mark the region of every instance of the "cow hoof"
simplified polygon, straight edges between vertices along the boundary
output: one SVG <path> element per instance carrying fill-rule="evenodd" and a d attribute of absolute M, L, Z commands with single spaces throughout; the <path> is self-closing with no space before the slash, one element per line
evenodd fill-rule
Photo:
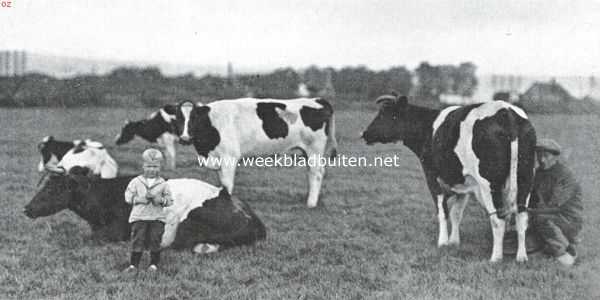
<path fill-rule="evenodd" d="M 193 248 L 193 252 L 196 253 L 201 254 L 205 254 L 214 253 L 218 251 L 220 245 L 216 244 L 200 243 Z"/>
<path fill-rule="evenodd" d="M 528 257 L 526 255 L 524 256 L 517 255 L 516 260 L 519 263 L 524 263 L 528 261 Z"/>
<path fill-rule="evenodd" d="M 449 246 L 458 246 L 460 245 L 460 241 L 458 240 L 449 240 L 447 244 Z"/>
<path fill-rule="evenodd" d="M 492 257 L 490 260 L 490 263 L 498 263 L 502 261 L 502 257 L 495 257 L 497 258 Z"/>

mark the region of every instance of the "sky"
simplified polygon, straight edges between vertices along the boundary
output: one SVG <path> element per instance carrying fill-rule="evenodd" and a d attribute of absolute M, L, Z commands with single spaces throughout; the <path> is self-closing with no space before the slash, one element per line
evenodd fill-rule
<path fill-rule="evenodd" d="M 12 2 L 11 8 L 0 7 L 0 49 L 16 49 L 39 53 L 74 57 L 193 64 L 226 64 L 229 60 L 235 65 L 269 68 L 286 67 L 302 68 L 311 65 L 339 67 L 363 65 L 376 70 L 398 65 L 413 69 L 423 60 L 433 64 L 458 64 L 469 60 L 478 66 L 478 73 L 566 76 L 581 76 L 600 75 L 600 0 L 570 1 L 489 0 L 407 1 L 400 0 L 364 1 L 353 0 L 249 1 L 130 0 L 126 1 L 78 0 L 0 0 Z"/>

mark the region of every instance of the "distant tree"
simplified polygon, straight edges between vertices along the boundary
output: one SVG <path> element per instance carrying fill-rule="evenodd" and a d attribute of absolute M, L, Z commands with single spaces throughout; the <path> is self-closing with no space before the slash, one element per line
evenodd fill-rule
<path fill-rule="evenodd" d="M 346 67 L 332 74 L 332 82 L 336 93 L 345 95 L 355 99 L 367 100 L 369 97 L 369 83 L 374 73 L 364 66 L 360 66 L 356 67 Z"/>
<path fill-rule="evenodd" d="M 327 75 L 327 70 L 318 68 L 317 66 L 312 65 L 303 71 L 302 76 L 308 90 L 312 95 L 316 94 L 324 88 Z"/>
<path fill-rule="evenodd" d="M 394 90 L 398 93 L 402 95 L 409 95 L 413 85 L 412 80 L 412 76 L 411 72 L 407 69 L 402 66 L 400 67 L 393 67 L 387 71 L 387 84 L 386 88 L 389 90 Z"/>
<path fill-rule="evenodd" d="M 427 100 L 432 100 L 439 101 L 439 95 L 443 92 L 441 80 L 441 76 L 439 67 L 435 66 L 431 66 L 428 62 L 423 62 L 414 70 L 418 80 L 415 92 L 415 96 L 420 99 Z"/>
<path fill-rule="evenodd" d="M 158 67 L 147 67 L 140 70 L 139 69 L 140 76 L 143 80 L 150 81 L 158 81 L 163 79 L 163 75 Z"/>
<path fill-rule="evenodd" d="M 475 74 L 476 66 L 470 62 L 462 63 L 457 67 L 452 65 L 447 65 L 433 66 L 426 62 L 422 62 L 415 71 L 418 81 L 414 95 L 421 99 L 431 101 L 431 100 L 438 101 L 441 94 L 445 93 L 459 95 L 465 97 L 472 96 L 476 88 L 478 82 Z"/>
<path fill-rule="evenodd" d="M 0 106 L 24 106 L 16 99 L 16 95 L 21 91 L 21 88 L 27 79 L 25 76 L 14 76 L 10 77 L 0 77 Z"/>
<path fill-rule="evenodd" d="M 460 64 L 455 75 L 455 84 L 454 91 L 455 93 L 464 97 L 471 97 L 476 89 L 478 82 L 476 75 L 476 67 L 473 63 L 468 62 Z"/>

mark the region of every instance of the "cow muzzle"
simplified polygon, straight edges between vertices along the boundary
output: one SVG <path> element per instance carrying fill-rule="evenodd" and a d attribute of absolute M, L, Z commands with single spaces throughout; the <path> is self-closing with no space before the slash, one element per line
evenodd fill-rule
<path fill-rule="evenodd" d="M 375 138 L 374 140 L 373 135 L 369 134 L 368 131 L 364 131 L 360 133 L 360 138 L 361 138 L 365 141 L 367 145 L 373 145 L 375 142 Z"/>
<path fill-rule="evenodd" d="M 26 205 L 23 211 L 24 214 L 28 217 L 32 219 L 36 218 L 35 217 L 35 216 L 31 208 L 27 206 Z"/>

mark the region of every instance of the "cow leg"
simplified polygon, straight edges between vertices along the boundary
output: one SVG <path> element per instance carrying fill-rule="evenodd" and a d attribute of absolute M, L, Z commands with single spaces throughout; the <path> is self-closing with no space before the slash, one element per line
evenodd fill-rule
<path fill-rule="evenodd" d="M 456 202 L 452 206 L 450 212 L 451 228 L 451 232 L 449 240 L 449 244 L 453 244 L 457 245 L 460 244 L 460 234 L 459 236 L 460 229 L 460 225 L 463 215 L 464 210 L 469 199 L 469 194 L 460 194 L 455 196 Z"/>
<path fill-rule="evenodd" d="M 314 141 L 304 149 L 308 160 L 308 171 L 307 175 L 308 183 L 308 192 L 307 205 L 309 208 L 313 208 L 317 206 L 319 196 L 323 178 L 325 173 L 325 167 L 320 158 L 324 158 L 323 154 L 325 150 L 326 142 L 326 138 Z"/>
<path fill-rule="evenodd" d="M 493 238 L 493 244 L 492 255 L 489 262 L 497 262 L 502 260 L 503 256 L 503 242 L 505 230 L 505 220 L 498 218 L 497 214 L 490 215 L 490 220 L 492 228 Z"/>
<path fill-rule="evenodd" d="M 175 137 L 167 133 L 165 133 L 157 139 L 157 143 L 162 147 L 165 149 L 166 158 L 168 167 L 169 169 L 174 170 L 176 169 L 176 162 L 175 158 L 176 154 L 175 149 Z"/>
<path fill-rule="evenodd" d="M 219 178 L 221 183 L 221 185 L 225 187 L 229 193 L 231 195 L 233 191 L 235 174 L 236 169 L 237 165 L 237 160 L 236 163 L 228 164 L 228 163 L 221 166 L 221 167 L 218 171 Z"/>
<path fill-rule="evenodd" d="M 448 233 L 446 213 L 446 198 L 443 194 L 439 194 L 437 197 L 438 219 L 439 226 L 438 247 L 440 247 L 448 244 Z"/>
<path fill-rule="evenodd" d="M 526 245 L 526 230 L 528 226 L 528 212 L 524 211 L 516 214 L 516 226 L 518 237 L 518 246 L 516 258 L 516 262 L 524 262 L 528 260 L 527 256 Z"/>
<path fill-rule="evenodd" d="M 318 155 L 312 155 L 308 158 L 314 157 L 315 162 L 314 165 L 309 165 L 308 174 L 307 173 L 309 187 L 307 205 L 309 208 L 313 208 L 317 206 L 320 191 L 322 184 L 322 180 L 324 176 L 325 170 L 324 166 L 322 166 L 318 160 Z"/>
<path fill-rule="evenodd" d="M 489 216 L 493 235 L 493 243 L 492 254 L 489 262 L 497 262 L 502 260 L 503 256 L 503 242 L 505 230 L 505 220 L 499 218 L 498 215 L 497 208 L 494 204 L 492 193 L 489 183 L 478 180 L 479 187 L 475 192 L 478 200 L 486 210 Z M 502 208 L 500 200 L 498 208 Z M 497 197 L 499 195 L 502 195 L 497 193 Z"/>

